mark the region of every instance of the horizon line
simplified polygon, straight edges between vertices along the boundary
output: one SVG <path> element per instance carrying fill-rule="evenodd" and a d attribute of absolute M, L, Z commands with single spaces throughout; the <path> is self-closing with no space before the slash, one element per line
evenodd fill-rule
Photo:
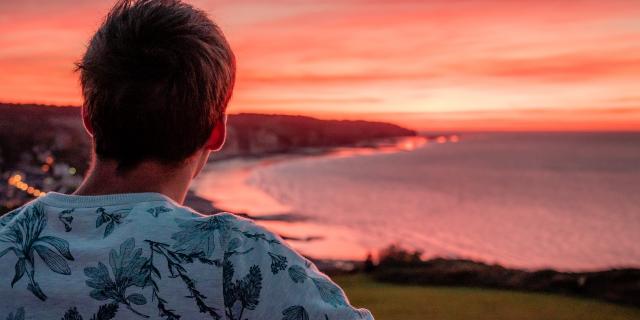
<path fill-rule="evenodd" d="M 300 116 L 322 120 L 379 122 L 393 124 L 413 131 L 420 132 L 501 133 L 513 132 L 552 133 L 629 133 L 640 132 L 640 120 L 623 119 L 630 123 L 619 120 L 599 121 L 600 124 L 566 119 L 514 119 L 507 116 L 523 115 L 535 113 L 549 115 L 557 115 L 568 112 L 596 112 L 600 114 L 619 114 L 621 110 L 628 112 L 640 114 L 640 108 L 630 107 L 620 107 L 605 109 L 578 107 L 569 109 L 532 108 L 516 110 L 478 110 L 456 111 L 422 112 L 372 112 L 368 113 L 354 112 L 343 112 L 305 113 L 277 110 L 272 112 L 252 111 L 228 112 L 228 115 L 252 114 L 257 115 L 290 116 Z M 48 108 L 81 108 L 82 105 L 41 103 L 37 102 L 9 102 L 0 100 L 0 105 L 5 105 L 18 107 L 25 106 L 32 106 Z M 455 115 L 495 115 L 499 113 L 505 113 L 506 117 L 498 118 L 456 118 Z M 438 119 L 403 119 L 406 121 L 380 118 L 385 116 L 397 116 L 412 117 L 437 116 Z M 404 124 L 403 122 L 413 122 L 415 125 Z M 477 125 L 482 121 L 486 125 Z M 424 124 L 416 127 L 419 122 Z M 447 119 L 447 115 L 453 116 Z"/>

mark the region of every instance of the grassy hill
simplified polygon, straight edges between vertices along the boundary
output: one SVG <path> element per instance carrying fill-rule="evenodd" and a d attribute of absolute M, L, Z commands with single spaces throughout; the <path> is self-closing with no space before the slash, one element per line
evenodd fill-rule
<path fill-rule="evenodd" d="M 574 320 L 625 320 L 640 319 L 640 309 L 622 306 L 586 299 L 575 298 L 559 295 L 526 293 L 510 291 L 486 289 L 399 285 L 376 282 L 363 275 L 337 276 L 333 279 L 342 286 L 353 305 L 366 307 L 371 310 L 377 320 L 421 320 L 425 319 L 434 320 L 545 320 L 549 319 Z"/>

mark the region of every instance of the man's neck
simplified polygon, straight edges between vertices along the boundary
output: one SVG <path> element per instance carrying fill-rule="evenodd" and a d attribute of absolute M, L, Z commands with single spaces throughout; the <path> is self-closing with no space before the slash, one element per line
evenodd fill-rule
<path fill-rule="evenodd" d="M 112 161 L 108 161 L 96 160 L 93 165 L 87 176 L 80 186 L 73 194 L 78 195 L 100 195 L 126 193 L 153 192 L 164 194 L 180 204 L 184 202 L 189 185 L 193 176 L 192 168 L 188 166 L 175 168 L 171 168 L 156 162 L 145 162 L 130 170 L 123 174 L 118 173 L 116 169 L 116 163 Z"/>

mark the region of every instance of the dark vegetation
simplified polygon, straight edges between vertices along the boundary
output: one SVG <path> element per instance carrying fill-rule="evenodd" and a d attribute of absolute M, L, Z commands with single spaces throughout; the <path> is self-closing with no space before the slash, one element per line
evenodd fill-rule
<path fill-rule="evenodd" d="M 318 148 L 357 145 L 361 145 L 377 139 L 404 136 L 415 136 L 417 132 L 387 123 L 363 121 L 335 120 L 321 120 L 304 116 L 273 115 L 255 114 L 235 114 L 228 117 L 229 128 L 228 139 L 222 152 L 222 156 L 234 156 L 261 155 L 267 153 L 286 153 L 305 148 Z"/>
<path fill-rule="evenodd" d="M 80 180 L 74 179 L 64 181 L 63 177 L 51 175 L 54 171 L 59 174 L 61 170 L 41 170 L 45 160 L 51 157 L 58 164 L 72 168 L 76 177 L 82 177 L 87 170 L 90 156 L 90 141 L 82 126 L 79 107 L 0 103 L 0 179 L 4 180 L 0 186 L 0 214 L 31 199 L 25 192 L 17 192 L 4 184 L 12 172 L 20 172 L 32 186 L 47 191 L 69 192 L 75 189 Z M 227 141 L 223 149 L 214 155 L 213 159 L 222 159 L 236 157 L 257 157 L 273 154 L 302 152 L 307 153 L 317 153 L 332 147 L 358 145 L 368 145 L 377 139 L 416 135 L 416 132 L 388 123 L 360 121 L 343 121 L 321 120 L 308 117 L 297 116 L 248 114 L 238 114 L 228 116 L 228 132 Z M 214 208 L 200 199 L 190 196 L 187 203 L 214 212 Z M 44 183 L 48 177 L 59 183 Z"/>
<path fill-rule="evenodd" d="M 436 259 L 423 260 L 421 252 L 405 250 L 395 245 L 381 251 L 377 265 L 370 258 L 360 266 L 375 280 L 389 283 L 434 286 L 453 286 L 474 287 L 557 293 L 598 299 L 640 307 L 640 269 L 617 269 L 595 272 L 560 272 L 553 270 L 527 271 L 462 259 Z M 320 148 L 353 145 L 367 145 L 371 140 L 401 136 L 413 136 L 415 132 L 391 124 L 361 121 L 329 121 L 299 116 L 241 114 L 229 116 L 229 131 L 227 145 L 215 158 L 259 156 L 275 153 L 288 153 L 310 148 Z M 80 123 L 80 107 L 55 107 L 39 105 L 17 105 L 0 103 L 0 178 L 5 172 L 27 166 L 39 154 L 50 152 L 59 161 L 76 167 L 81 175 L 85 172 L 89 158 L 90 143 Z M 331 273 L 345 273 L 329 264 L 318 261 L 318 265 L 324 270 Z M 202 199 L 198 199 L 207 211 L 215 212 L 215 208 Z M 0 205 L 0 216 L 7 209 Z"/>
<path fill-rule="evenodd" d="M 499 265 L 492 265 L 469 260 L 436 258 L 428 260 L 421 259 L 421 251 L 409 251 L 396 246 L 390 246 L 380 252 L 379 263 L 369 269 L 372 278 L 378 281 L 403 284 L 439 286 L 453 286 L 476 287 L 525 291 L 556 293 L 599 299 L 612 302 L 640 307 L 640 269 L 615 269 L 593 272 L 561 272 L 549 269 L 531 271 L 507 268 Z"/>
<path fill-rule="evenodd" d="M 240 156 L 258 156 L 273 153 L 294 152 L 298 149 L 332 147 L 360 144 L 377 139 L 404 136 L 414 136 L 417 132 L 391 124 L 378 122 L 322 120 L 303 116 L 269 115 L 257 114 L 233 114 L 228 117 L 228 135 L 226 144 L 222 151 L 216 155 L 217 159 Z M 0 103 L 0 171 L 8 170 L 21 160 L 20 155 L 36 147 L 51 148 L 57 159 L 73 165 L 83 174 L 89 159 L 89 141 L 83 130 L 80 118 L 80 108 L 69 106 L 21 105 Z"/>
<path fill-rule="evenodd" d="M 27 160 L 25 158 L 28 154 L 37 153 L 45 149 L 55 155 L 56 159 L 74 166 L 82 173 L 86 168 L 89 157 L 89 141 L 80 121 L 80 109 L 75 107 L 55 107 L 40 105 L 20 105 L 0 103 L 0 173 L 5 171 L 14 169 Z"/>

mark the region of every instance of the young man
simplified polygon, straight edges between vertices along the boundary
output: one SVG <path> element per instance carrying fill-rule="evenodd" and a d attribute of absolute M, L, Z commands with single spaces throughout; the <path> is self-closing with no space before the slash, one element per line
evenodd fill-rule
<path fill-rule="evenodd" d="M 5 319 L 286 319 L 373 319 L 368 310 L 352 308 L 341 289 L 307 260 L 292 250 L 281 238 L 245 219 L 226 213 L 206 217 L 182 205 L 190 182 L 201 170 L 211 152 L 221 149 L 225 138 L 225 112 L 234 84 L 235 64 L 232 52 L 221 31 L 204 13 L 176 0 L 119 1 L 93 37 L 78 67 L 84 96 L 83 113 L 84 124 L 93 141 L 94 155 L 91 169 L 86 179 L 73 195 L 51 192 L 0 218 L 0 318 Z"/>

